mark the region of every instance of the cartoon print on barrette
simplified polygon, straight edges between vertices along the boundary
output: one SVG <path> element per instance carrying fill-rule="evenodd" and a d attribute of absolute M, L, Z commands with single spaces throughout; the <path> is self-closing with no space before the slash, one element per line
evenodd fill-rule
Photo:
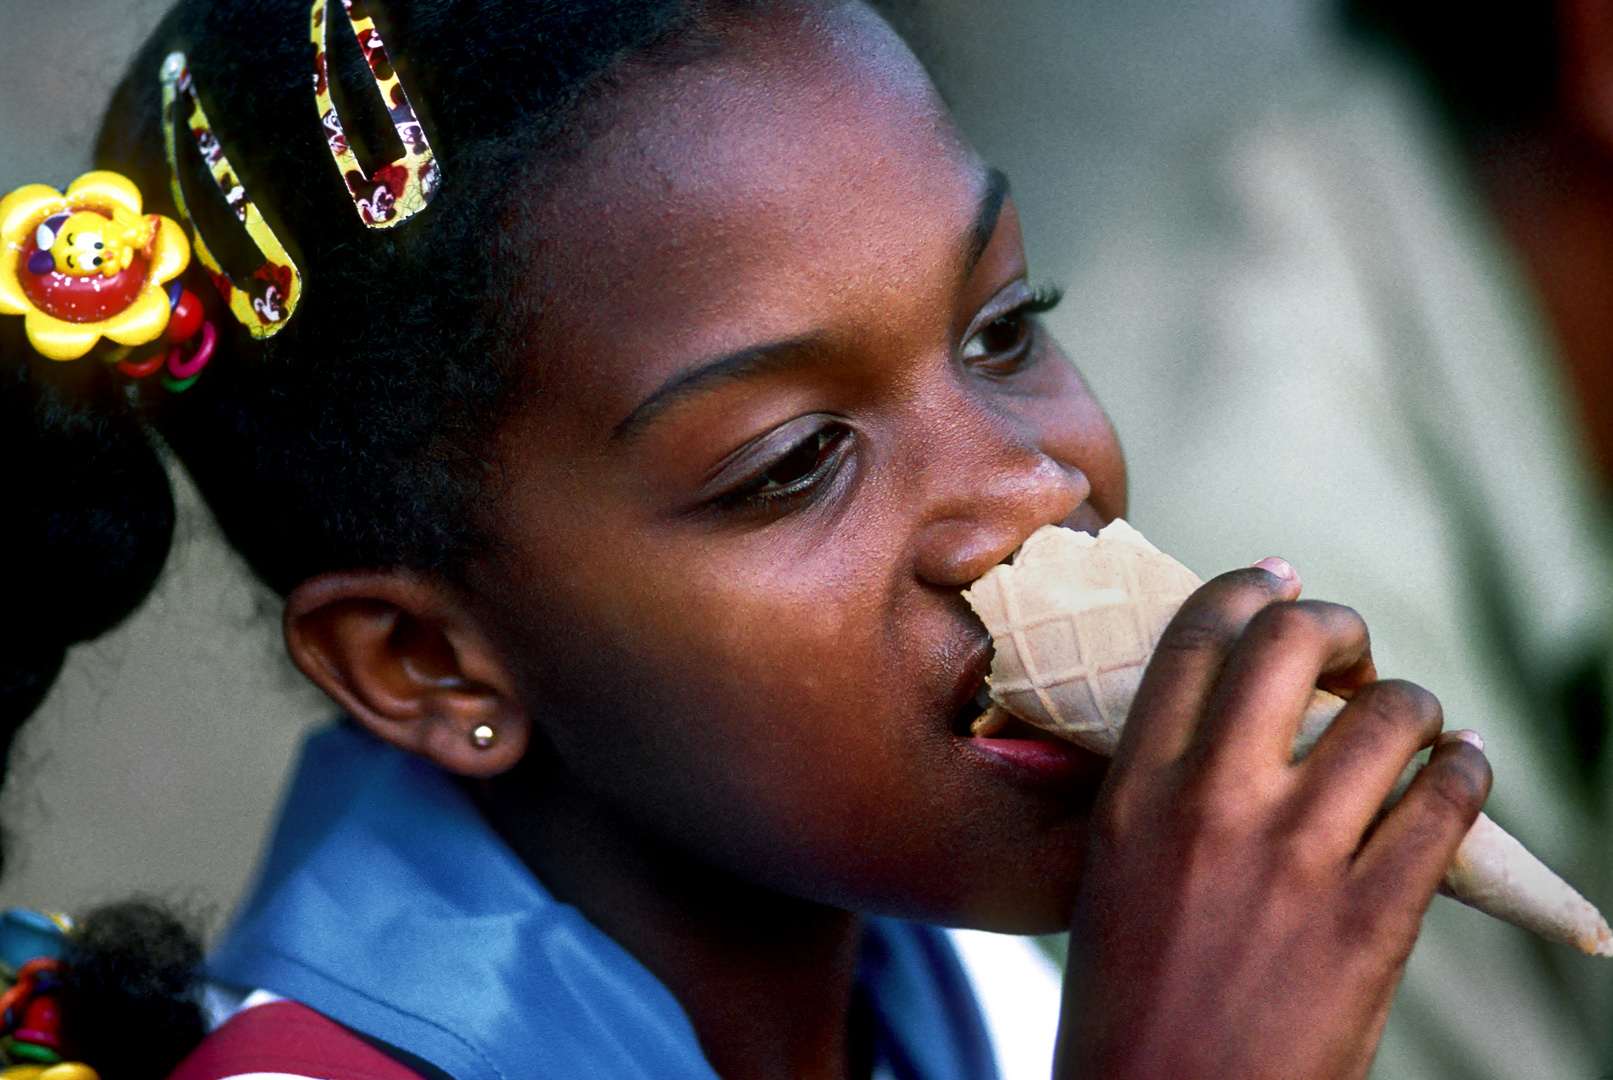
<path fill-rule="evenodd" d="M 142 196 L 133 183 L 115 172 L 94 171 L 77 178 L 64 193 L 42 184 L 26 185 L 0 199 L 0 314 L 24 316 L 25 331 L 34 349 L 52 360 L 72 360 L 89 352 L 103 336 L 121 346 L 132 347 L 154 342 L 167 328 L 171 307 L 165 286 L 186 269 L 191 247 L 180 224 L 159 215 L 142 215 Z"/>
<path fill-rule="evenodd" d="M 372 175 L 366 175 L 345 134 L 345 129 L 332 98 L 326 57 L 328 36 L 327 0 L 314 0 L 310 12 L 310 34 L 314 55 L 314 83 L 316 104 L 326 136 L 327 143 L 362 220 L 372 228 L 393 228 L 426 208 L 439 185 L 440 175 L 434 154 L 371 17 L 362 6 L 362 0 L 340 0 L 345 16 L 358 40 L 404 151 L 402 157 L 376 168 Z"/>
<path fill-rule="evenodd" d="M 183 53 L 170 53 L 161 68 L 164 135 L 174 203 L 192 225 L 197 256 L 235 316 L 255 338 L 266 339 L 283 329 L 299 304 L 302 290 L 302 277 L 284 247 L 247 194 L 210 123 L 196 93 Z M 215 183 L 263 258 L 262 264 L 245 279 L 229 276 L 207 244 L 188 209 L 179 176 L 175 112 L 178 105 L 188 106 L 184 121 Z"/>

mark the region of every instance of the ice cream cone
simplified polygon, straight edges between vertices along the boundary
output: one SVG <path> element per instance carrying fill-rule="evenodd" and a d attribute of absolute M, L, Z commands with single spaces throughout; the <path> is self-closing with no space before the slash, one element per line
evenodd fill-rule
<path fill-rule="evenodd" d="M 1181 564 L 1161 552 L 1121 519 L 1092 536 L 1050 525 L 1028 537 L 1012 563 L 994 567 L 963 594 L 994 636 L 995 654 L 988 683 L 994 704 L 976 723 L 976 733 L 988 733 L 1005 721 L 1004 711 L 1098 753 L 1112 755 L 1149 658 L 1175 611 L 1202 582 Z M 1596 955 L 1613 957 L 1613 933 L 1597 909 L 1482 813 L 1457 851 L 1441 887 L 1444 892 L 1484 912 Z M 1344 705 L 1344 700 L 1318 689 L 1303 719 L 1295 748 L 1296 759 L 1304 756 Z M 1414 762 L 1403 778 L 1395 798 L 1418 768 Z"/>

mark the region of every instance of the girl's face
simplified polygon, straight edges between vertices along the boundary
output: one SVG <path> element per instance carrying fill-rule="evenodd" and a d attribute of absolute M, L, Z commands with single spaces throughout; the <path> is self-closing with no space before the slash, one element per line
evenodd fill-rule
<path fill-rule="evenodd" d="M 548 771 L 648 842 L 770 889 L 835 906 L 1006 929 L 1062 927 L 1079 869 L 1083 823 L 1104 765 L 1067 744 L 965 737 L 990 656 L 989 639 L 959 592 L 1046 522 L 1092 528 L 1124 511 L 1124 471 L 1114 432 L 1072 366 L 1036 323 L 1016 210 L 1002 180 L 965 146 L 910 53 L 867 9 L 851 6 L 751 16 L 720 28 L 721 46 L 681 68 L 631 72 L 606 106 L 600 134 L 532 209 L 544 310 L 531 337 L 538 399 L 505 433 L 501 451 L 510 484 L 499 527 L 510 548 L 475 581 L 522 686 Z"/>

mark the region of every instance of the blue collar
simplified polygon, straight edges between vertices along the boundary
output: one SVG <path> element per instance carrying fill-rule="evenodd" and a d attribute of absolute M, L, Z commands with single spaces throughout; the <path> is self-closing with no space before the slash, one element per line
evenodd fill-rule
<path fill-rule="evenodd" d="M 593 1077 L 717 1080 L 680 1005 L 650 972 L 571 907 L 555 900 L 487 826 L 466 795 L 440 770 L 345 724 L 310 737 L 259 880 L 210 965 L 211 977 L 234 986 L 271 989 L 463 1080 Z M 877 1053 L 900 1080 L 996 1080 L 993 1055 L 968 983 L 944 934 L 931 927 L 870 917 L 858 977 L 875 1014 Z"/>

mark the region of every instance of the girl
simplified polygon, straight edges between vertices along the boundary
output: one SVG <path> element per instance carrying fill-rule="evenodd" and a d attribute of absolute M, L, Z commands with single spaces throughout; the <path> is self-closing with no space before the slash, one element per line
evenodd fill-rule
<path fill-rule="evenodd" d="M 1060 1076 L 1358 1076 L 1364 1072 L 1424 906 L 1489 785 L 1483 755 L 1462 740 L 1443 740 L 1408 795 L 1373 827 L 1377 806 L 1410 756 L 1439 733 L 1438 704 L 1413 686 L 1375 681 L 1362 622 L 1346 608 L 1297 601 L 1298 577 L 1279 559 L 1216 579 L 1188 603 L 1161 647 L 1113 764 L 1026 730 L 968 738 L 991 647 L 958 592 L 1049 521 L 1091 529 L 1125 510 L 1121 452 L 1101 409 L 1033 317 L 1051 301 L 1030 286 L 1009 184 L 963 144 L 907 47 L 868 6 L 824 0 L 558 4 L 438 0 L 354 5 L 181 2 L 135 62 L 106 119 L 98 160 L 131 176 L 155 211 L 192 218 L 202 262 L 183 278 L 217 333 L 210 360 L 167 392 L 105 365 L 18 360 L 87 414 L 145 417 L 191 469 L 230 539 L 286 603 L 290 655 L 351 719 L 311 741 L 259 883 L 210 968 L 247 1006 L 179 1069 L 186 1080 L 268 1071 L 316 1076 L 988 1077 L 992 1068 L 975 1009 L 935 922 L 1028 933 L 1074 927 L 1058 1068 Z M 1326 741 L 1300 766 L 1286 754 L 1301 707 L 1318 679 L 1354 697 Z"/>

